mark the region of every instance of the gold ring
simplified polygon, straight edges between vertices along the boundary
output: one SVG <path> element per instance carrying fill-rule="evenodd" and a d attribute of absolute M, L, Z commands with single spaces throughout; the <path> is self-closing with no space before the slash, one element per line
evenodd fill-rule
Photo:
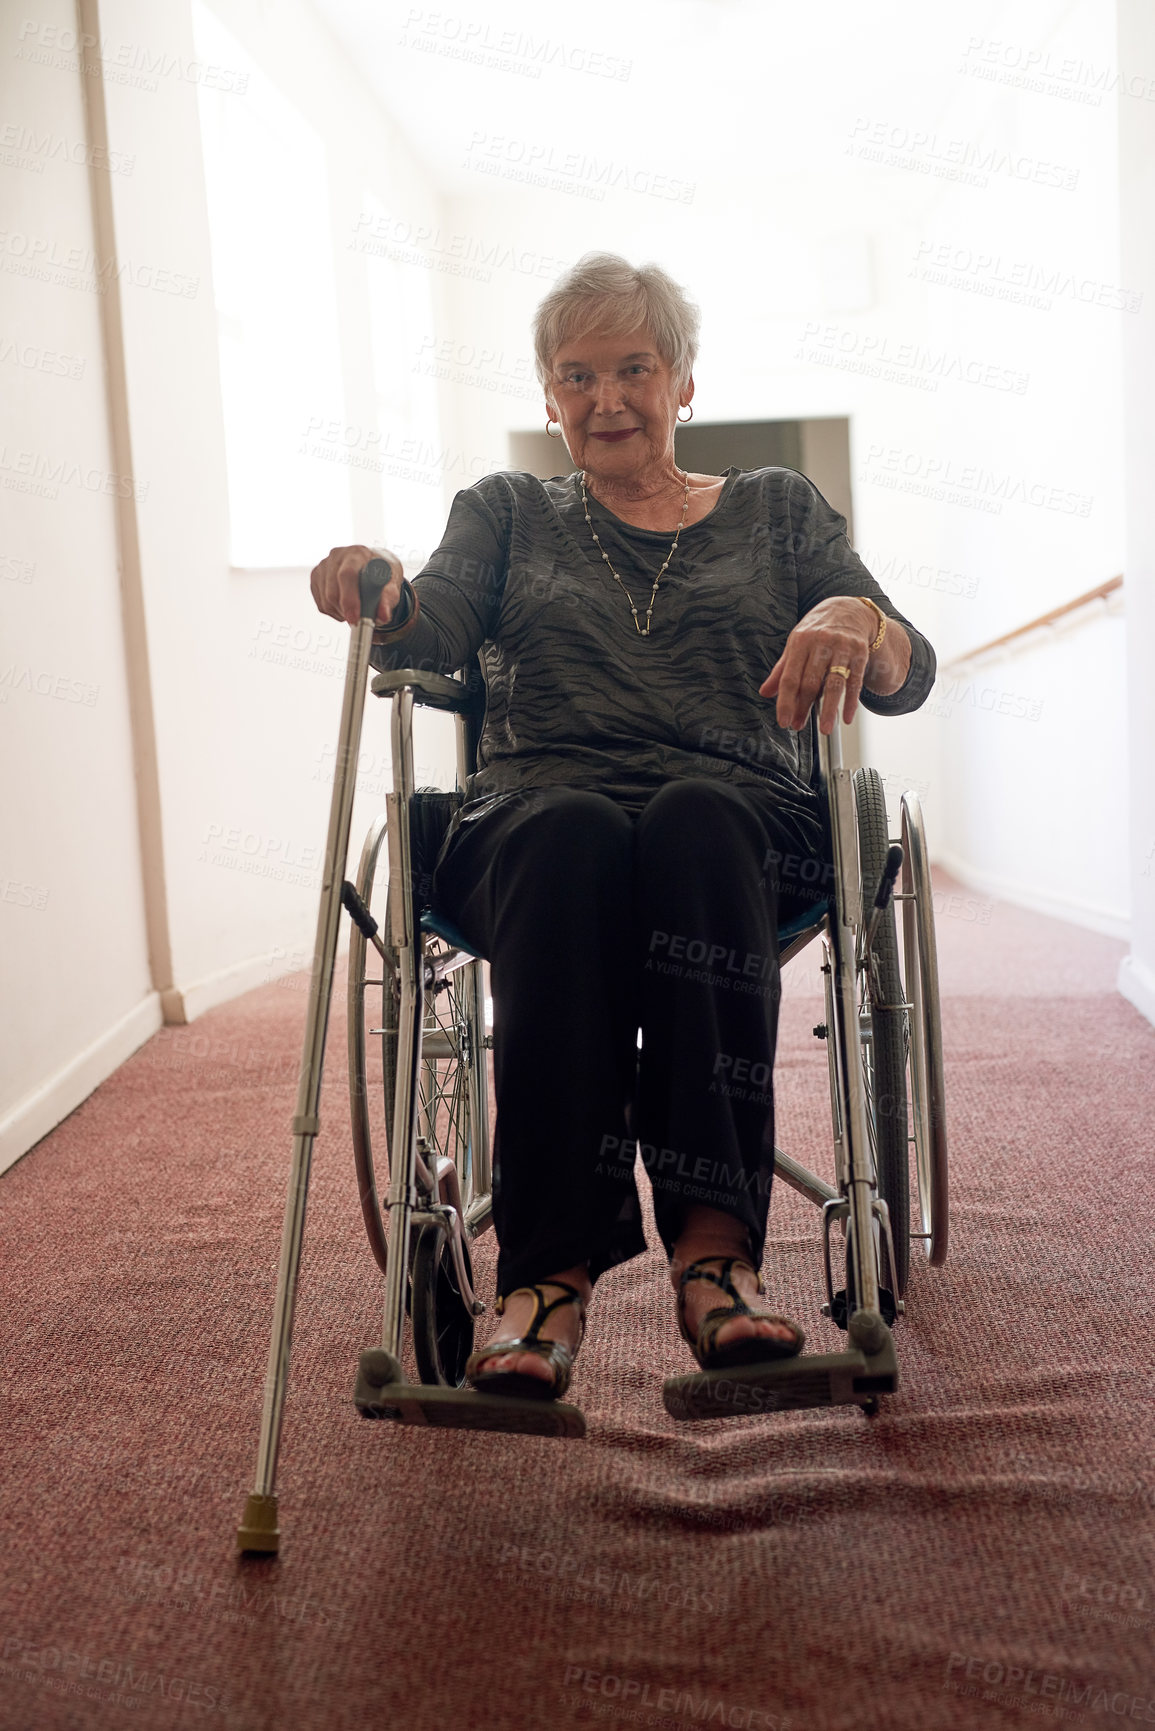
<path fill-rule="evenodd" d="M 845 680 L 849 679 L 851 670 L 847 667 L 837 665 L 833 665 L 828 668 L 828 674 L 837 674 Z"/>

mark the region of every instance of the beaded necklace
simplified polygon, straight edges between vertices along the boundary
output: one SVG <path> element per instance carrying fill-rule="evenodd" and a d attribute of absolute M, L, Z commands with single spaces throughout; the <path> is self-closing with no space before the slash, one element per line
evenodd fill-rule
<path fill-rule="evenodd" d="M 688 510 L 690 491 L 689 474 L 685 479 L 684 502 L 682 516 L 668 554 L 655 579 L 646 613 L 646 623 L 644 631 L 639 623 L 638 609 L 624 582 L 613 566 L 600 541 L 591 519 L 585 481 L 585 470 L 581 474 L 581 493 L 586 520 L 596 545 L 612 575 L 626 593 L 638 635 L 649 636 L 653 607 L 659 584 L 675 553 Z"/>

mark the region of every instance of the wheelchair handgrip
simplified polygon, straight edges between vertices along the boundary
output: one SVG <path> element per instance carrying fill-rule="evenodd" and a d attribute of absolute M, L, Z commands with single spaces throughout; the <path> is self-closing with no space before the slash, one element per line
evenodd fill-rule
<path fill-rule="evenodd" d="M 382 593 L 389 583 L 392 574 L 389 562 L 381 558 L 374 558 L 365 565 L 360 574 L 359 583 L 361 614 L 362 619 L 375 619 Z"/>
<path fill-rule="evenodd" d="M 881 910 L 885 908 L 890 899 L 897 876 L 903 862 L 903 851 L 901 845 L 893 844 L 889 848 L 885 865 L 874 901 L 874 908 Z"/>
<path fill-rule="evenodd" d="M 342 885 L 341 897 L 342 903 L 366 939 L 372 941 L 378 932 L 378 926 L 368 908 L 352 883 L 345 879 Z"/>

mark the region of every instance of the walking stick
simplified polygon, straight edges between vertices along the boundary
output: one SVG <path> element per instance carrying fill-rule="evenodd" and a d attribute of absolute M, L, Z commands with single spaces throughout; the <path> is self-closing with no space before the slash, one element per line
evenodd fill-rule
<path fill-rule="evenodd" d="M 320 1125 L 318 1108 L 354 795 L 374 618 L 391 570 L 385 560 L 371 559 L 359 577 L 361 617 L 351 631 L 314 950 L 305 1035 L 293 1126 L 293 1153 L 285 1212 L 254 1489 L 250 1494 L 236 1535 L 241 1553 L 275 1554 L 279 1548 L 278 1504 L 275 1488 L 313 1144 Z"/>

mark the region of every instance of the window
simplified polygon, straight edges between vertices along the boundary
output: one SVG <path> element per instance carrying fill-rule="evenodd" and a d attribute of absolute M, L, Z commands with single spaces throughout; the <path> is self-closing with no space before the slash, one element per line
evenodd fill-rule
<path fill-rule="evenodd" d="M 352 539 L 337 305 L 324 142 L 201 1 L 192 1 L 197 56 L 248 73 L 244 94 L 198 86 L 219 343 L 230 513 L 230 560 L 235 567 L 311 566 L 328 547 Z"/>
<path fill-rule="evenodd" d="M 379 436 L 375 449 L 380 455 L 384 540 L 414 570 L 440 542 L 446 518 L 444 480 L 452 455 L 440 446 L 438 427 L 438 368 L 430 274 L 413 248 L 391 257 L 384 249 L 365 253 L 365 261 Z M 367 190 L 362 207 L 381 233 L 387 232 L 388 216 L 379 198 Z M 457 477 L 458 486 L 467 485 L 478 477 L 470 473 Z"/>

